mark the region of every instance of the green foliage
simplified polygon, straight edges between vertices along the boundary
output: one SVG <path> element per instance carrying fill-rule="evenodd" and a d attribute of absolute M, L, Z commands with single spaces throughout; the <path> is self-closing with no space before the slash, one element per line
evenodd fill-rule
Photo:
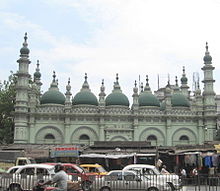
<path fill-rule="evenodd" d="M 15 89 L 16 79 L 17 79 L 16 75 L 11 72 L 10 77 L 9 75 L 8 81 L 4 81 L 2 85 L 1 83 L 0 90 L 0 144 L 6 144 L 13 143 L 14 133 L 14 124 L 13 117 L 15 101 L 15 97 L 16 93 Z"/>

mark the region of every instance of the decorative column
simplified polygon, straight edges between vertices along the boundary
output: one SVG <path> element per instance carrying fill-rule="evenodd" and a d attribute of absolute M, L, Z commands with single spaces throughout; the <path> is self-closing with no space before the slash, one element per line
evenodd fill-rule
<path fill-rule="evenodd" d="M 139 141 L 138 136 L 139 138 L 138 133 L 138 114 L 139 106 L 138 99 L 139 95 L 138 97 L 138 92 L 137 83 L 135 79 L 135 85 L 134 83 L 135 87 L 133 89 L 133 96 L 132 94 L 133 100 L 132 110 L 133 116 L 133 125 L 134 133 L 133 137 L 134 135 L 133 140 L 135 141 Z"/>
<path fill-rule="evenodd" d="M 99 99 L 99 107 L 100 113 L 99 128 L 99 136 L 100 134 L 99 139 L 101 141 L 105 141 L 105 132 L 104 127 L 105 129 L 104 125 L 105 126 L 104 118 L 105 112 L 105 95 L 106 97 L 105 91 L 104 80 L 103 78 L 102 83 L 100 88 Z"/>
<path fill-rule="evenodd" d="M 70 141 L 70 128 L 71 120 L 70 115 L 72 106 L 71 99 L 71 92 L 70 77 L 68 80 L 68 83 L 66 87 L 66 91 L 65 96 L 66 94 L 65 106 L 64 111 L 65 109 L 65 117 L 64 121 L 65 119 L 64 126 L 64 134 L 65 140 L 64 138 L 64 143 L 70 143 L 71 139 Z"/>

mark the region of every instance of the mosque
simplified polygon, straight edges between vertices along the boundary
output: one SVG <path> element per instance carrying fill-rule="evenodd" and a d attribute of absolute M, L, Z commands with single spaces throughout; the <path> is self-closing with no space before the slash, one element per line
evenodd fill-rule
<path fill-rule="evenodd" d="M 41 93 L 41 75 L 38 61 L 36 69 L 31 81 L 31 76 L 29 72 L 29 52 L 27 41 L 27 35 L 25 34 L 23 46 L 20 50 L 20 57 L 18 60 L 19 68 L 17 74 L 15 113 L 14 123 L 15 121 L 14 143 L 30 144 L 69 144 L 92 145 L 97 141 L 135 141 L 149 141 L 151 145 L 168 146 L 173 146 L 182 144 L 201 145 L 207 142 L 213 142 L 216 138 L 216 133 L 218 129 L 218 119 L 217 110 L 218 100 L 214 90 L 214 86 L 212 58 L 209 52 L 207 42 L 206 45 L 205 55 L 203 59 L 204 63 L 201 69 L 205 75 L 203 81 L 204 86 L 203 90 L 200 89 L 199 82 L 192 96 L 187 83 L 188 80 L 184 68 L 181 78 L 181 84 L 179 87 L 177 77 L 174 85 L 171 85 L 169 79 L 166 86 L 152 93 L 147 76 L 146 78 L 146 84 L 142 85 L 139 91 L 136 81 L 133 88 L 132 103 L 129 103 L 129 99 L 122 91 L 123 87 L 120 86 L 118 74 L 116 77 L 113 87 L 112 93 L 105 95 L 104 80 L 100 87 L 100 92 L 97 98 L 91 91 L 86 74 L 81 90 L 76 95 L 72 95 L 70 81 L 67 82 L 65 95 L 59 90 L 55 72 L 53 73 L 52 80 L 48 91 Z"/>

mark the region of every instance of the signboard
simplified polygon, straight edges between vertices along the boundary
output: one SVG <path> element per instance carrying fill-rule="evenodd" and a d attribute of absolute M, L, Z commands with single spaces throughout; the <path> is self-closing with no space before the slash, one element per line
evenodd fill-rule
<path fill-rule="evenodd" d="M 77 147 L 57 147 L 53 149 L 52 148 L 50 155 L 51 153 L 51 158 L 60 157 L 79 157 L 79 148 Z"/>
<path fill-rule="evenodd" d="M 43 157 L 48 158 L 49 156 L 49 149 L 26 149 L 25 154 L 26 157 L 39 158 L 45 158 Z"/>

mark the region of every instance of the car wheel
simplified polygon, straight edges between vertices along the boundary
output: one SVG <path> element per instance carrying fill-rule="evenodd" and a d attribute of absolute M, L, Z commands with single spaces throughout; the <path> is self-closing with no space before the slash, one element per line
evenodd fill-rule
<path fill-rule="evenodd" d="M 107 187 L 104 187 L 99 190 L 101 191 L 111 191 L 111 189 Z"/>
<path fill-rule="evenodd" d="M 22 191 L 21 187 L 19 186 L 21 185 L 10 185 L 9 189 L 7 190 L 12 191 Z"/>
<path fill-rule="evenodd" d="M 91 182 L 87 181 L 83 181 L 85 182 L 82 182 L 82 189 L 85 191 L 91 191 Z"/>
<path fill-rule="evenodd" d="M 146 190 L 148 191 L 159 191 L 159 189 L 155 187 L 151 187 Z"/>

